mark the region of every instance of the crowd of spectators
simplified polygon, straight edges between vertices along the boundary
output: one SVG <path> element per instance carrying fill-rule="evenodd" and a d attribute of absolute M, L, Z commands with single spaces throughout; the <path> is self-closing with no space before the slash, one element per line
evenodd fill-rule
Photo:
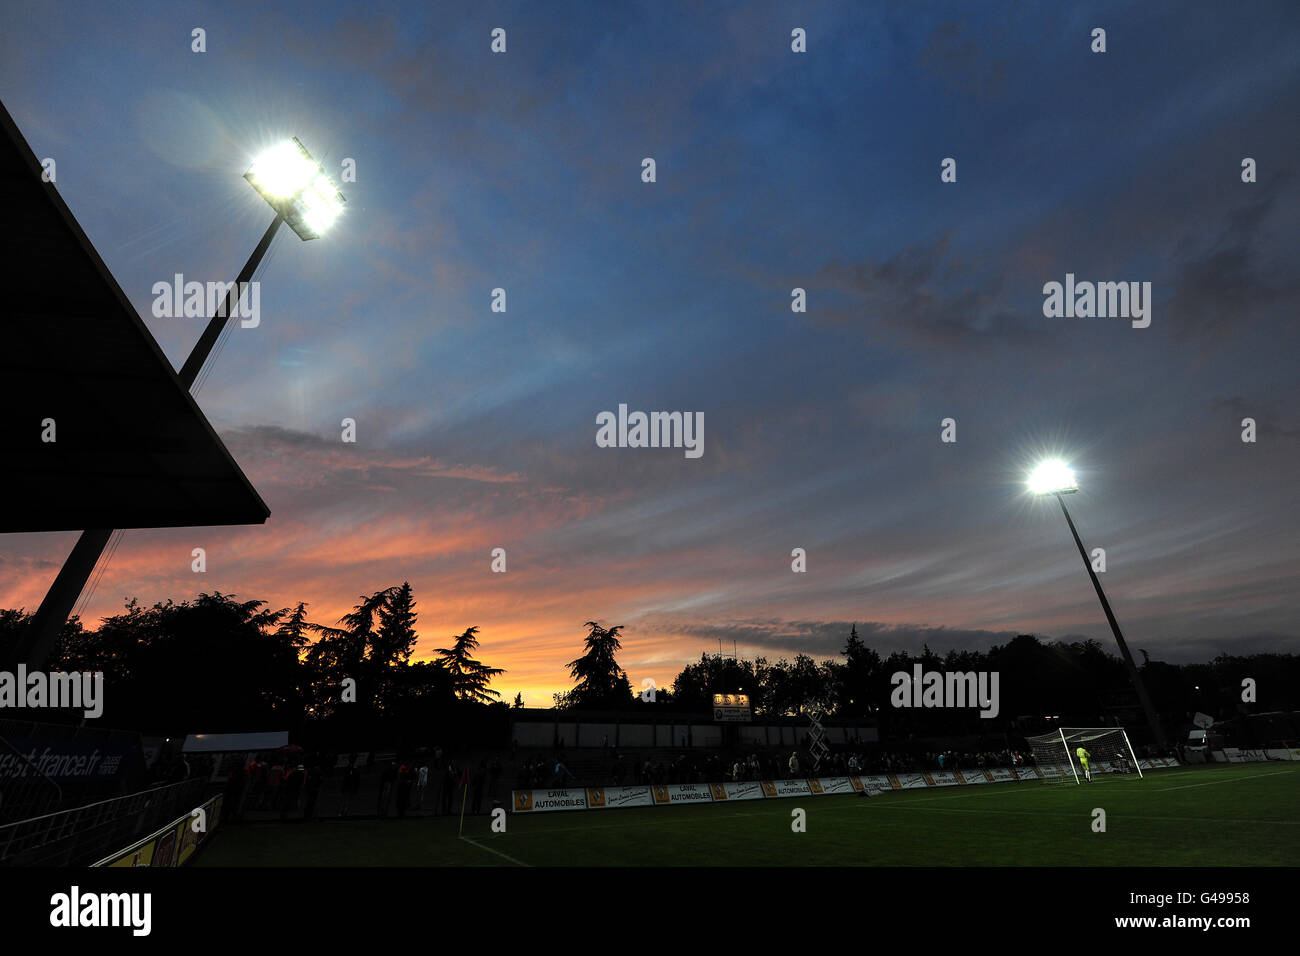
<path fill-rule="evenodd" d="M 332 754 L 274 753 L 257 755 L 232 767 L 226 782 L 223 816 L 236 822 L 248 810 L 277 813 L 281 819 L 313 820 L 322 788 L 332 793 L 328 815 L 349 816 L 372 813 L 379 817 L 404 817 L 410 810 L 435 815 L 484 812 L 507 798 L 510 780 L 517 789 L 553 789 L 562 787 L 685 784 L 895 773 L 979 770 L 1033 766 L 1031 752 L 1011 747 L 988 750 L 893 750 L 853 741 L 824 753 L 816 764 L 807 748 L 785 749 L 766 747 L 742 751 L 663 750 L 618 752 L 606 746 L 597 757 L 582 755 L 571 771 L 565 752 L 506 753 L 456 760 L 440 748 L 378 761 L 352 756 L 344 762 Z M 208 766 L 192 767 L 183 755 L 171 755 L 154 769 L 164 779 L 177 780 L 207 772 Z M 1154 747 L 1135 748 L 1141 757 L 1161 756 L 1167 752 Z M 367 782 L 365 800 L 359 798 L 364 773 Z"/>
<path fill-rule="evenodd" d="M 614 754 L 606 763 L 603 781 L 616 786 L 628 784 L 702 783 L 725 781 L 787 779 L 805 777 L 813 773 L 814 762 L 810 754 L 803 750 L 781 751 L 765 748 L 748 752 L 725 753 L 721 752 L 638 755 L 628 753 Z M 842 749 L 825 755 L 816 765 L 816 773 L 823 776 L 1008 767 L 1022 766 L 1031 761 L 1030 755 L 1011 749 L 977 752 L 901 752 Z M 528 778 L 535 787 L 546 773 L 534 773 Z M 550 774 L 547 783 L 559 785 Z"/>
<path fill-rule="evenodd" d="M 606 745 L 599 760 L 585 758 L 576 763 L 577 773 L 570 769 L 568 757 L 563 752 L 522 755 L 518 764 L 515 784 L 518 789 L 562 788 L 571 786 L 650 785 L 801 778 L 813 775 L 814 761 L 806 746 L 792 750 L 763 747 L 747 751 L 705 751 L 684 749 L 676 751 L 616 751 Z M 820 776 L 947 771 L 965 771 L 1034 766 L 1035 760 L 1031 750 L 1012 747 L 982 750 L 891 750 L 852 741 L 822 756 L 815 772 Z M 1169 752 L 1153 747 L 1141 747 L 1136 750 L 1141 757 L 1162 756 Z"/>
<path fill-rule="evenodd" d="M 375 762 L 353 754 L 344 761 L 331 754 L 255 754 L 247 764 L 240 762 L 231 768 L 226 780 L 223 817 L 238 823 L 247 811 L 278 811 L 281 820 L 298 819 L 307 822 L 316 816 L 319 796 L 323 788 L 337 796 L 331 800 L 339 818 L 372 813 L 379 817 L 403 817 L 412 810 L 436 816 L 463 812 L 475 814 L 482 812 L 500 798 L 499 785 L 503 770 L 499 757 L 456 760 L 439 748 Z M 363 776 L 369 780 L 366 799 L 360 798 Z"/>

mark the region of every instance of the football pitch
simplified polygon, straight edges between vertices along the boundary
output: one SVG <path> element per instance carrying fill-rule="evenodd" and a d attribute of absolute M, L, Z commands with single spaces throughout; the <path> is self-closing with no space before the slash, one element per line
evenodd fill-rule
<path fill-rule="evenodd" d="M 507 815 L 507 833 L 492 833 L 488 816 L 466 817 L 463 839 L 453 818 L 419 818 L 248 825 L 221 829 L 195 862 L 196 866 L 712 866 L 1294 866 L 1300 863 L 1300 763 L 1265 763 L 1152 771 L 1144 778 L 1112 775 L 1081 786 L 1023 782 L 888 792 L 878 797 L 822 796 L 699 805 Z M 806 832 L 792 832 L 795 808 L 806 811 Z M 1095 809 L 1105 811 L 1105 832 L 1094 831 Z"/>

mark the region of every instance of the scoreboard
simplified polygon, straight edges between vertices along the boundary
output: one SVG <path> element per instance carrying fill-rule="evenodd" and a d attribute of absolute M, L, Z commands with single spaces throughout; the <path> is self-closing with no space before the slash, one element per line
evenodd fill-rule
<path fill-rule="evenodd" d="M 751 709 L 748 694 L 713 694 L 713 713 L 715 722 L 747 722 L 751 720 Z"/>

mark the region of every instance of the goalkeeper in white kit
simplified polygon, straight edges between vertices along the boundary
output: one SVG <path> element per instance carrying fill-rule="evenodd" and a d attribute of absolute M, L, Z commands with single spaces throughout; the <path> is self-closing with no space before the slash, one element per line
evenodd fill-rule
<path fill-rule="evenodd" d="M 1088 782 L 1092 781 L 1089 762 L 1090 754 L 1084 747 L 1081 746 L 1076 749 L 1076 755 L 1084 772 L 1085 778 Z"/>

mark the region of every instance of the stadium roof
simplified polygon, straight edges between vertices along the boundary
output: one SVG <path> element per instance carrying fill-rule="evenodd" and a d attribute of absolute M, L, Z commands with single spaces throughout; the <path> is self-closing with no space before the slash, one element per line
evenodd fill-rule
<path fill-rule="evenodd" d="M 42 181 L 40 163 L 0 102 L 0 380 L 0 466 L 5 492 L 0 509 L 0 532 L 169 527 L 263 523 L 270 512 L 213 429 L 52 184 Z M 54 419 L 56 442 L 42 442 L 42 421 Z"/>
<path fill-rule="evenodd" d="M 210 752 L 258 751 L 276 750 L 289 744 L 289 735 L 287 731 L 277 732 L 207 734 L 191 734 L 187 736 L 182 747 L 183 753 Z"/>

